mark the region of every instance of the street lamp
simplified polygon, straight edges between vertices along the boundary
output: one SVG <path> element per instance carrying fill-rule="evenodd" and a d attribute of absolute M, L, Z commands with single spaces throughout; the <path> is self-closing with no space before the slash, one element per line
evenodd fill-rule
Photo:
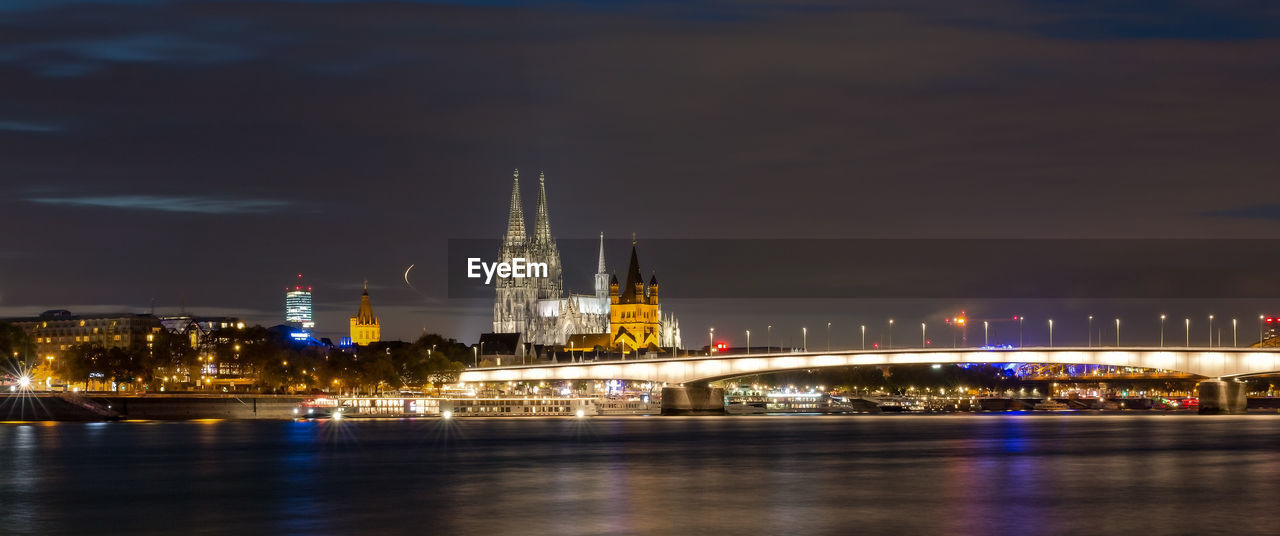
<path fill-rule="evenodd" d="M 1166 316 L 1165 314 L 1161 314 L 1160 317 L 1161 324 L 1160 333 L 1160 347 L 1164 347 L 1165 324 Z"/>
<path fill-rule="evenodd" d="M 865 351 L 865 342 L 866 328 L 865 323 L 864 325 L 860 325 L 861 335 L 861 349 Z"/>
<path fill-rule="evenodd" d="M 1088 326 L 1089 324 L 1088 333 L 1088 346 L 1092 348 L 1092 329 L 1093 315 L 1088 315 Z"/>
<path fill-rule="evenodd" d="M 772 326 L 768 324 L 767 328 L 767 332 L 766 353 L 768 353 L 771 351 L 771 330 Z"/>
<path fill-rule="evenodd" d="M 1209 347 L 1213 349 L 1213 315 L 1209 315 Z"/>
<path fill-rule="evenodd" d="M 922 332 L 922 348 L 923 348 L 927 347 L 926 328 L 926 323 L 922 322 L 921 324 Z"/>
<path fill-rule="evenodd" d="M 888 348 L 892 349 L 893 343 L 892 339 L 893 335 L 893 330 L 894 320 L 889 318 L 888 325 L 889 323 L 888 344 Z"/>
<path fill-rule="evenodd" d="M 746 330 L 746 339 L 747 345 L 746 352 L 748 356 L 750 353 L 751 346 L 750 341 L 750 330 Z"/>
<path fill-rule="evenodd" d="M 1189 347 L 1189 325 L 1190 321 L 1189 318 L 1185 318 L 1186 334 L 1186 346 Z"/>
<path fill-rule="evenodd" d="M 1238 347 L 1237 330 L 1237 319 L 1233 318 L 1232 320 L 1233 334 L 1233 347 Z"/>
<path fill-rule="evenodd" d="M 709 344 L 708 355 L 710 356 L 714 351 L 714 327 L 709 328 Z"/>
<path fill-rule="evenodd" d="M 1023 348 L 1023 321 L 1025 317 L 1019 315 L 1018 319 L 1019 323 L 1019 348 Z"/>
<path fill-rule="evenodd" d="M 1119 347 L 1120 345 L 1120 319 L 1116 317 L 1115 321 L 1116 329 L 1116 346 Z"/>
<path fill-rule="evenodd" d="M 1049 347 L 1052 348 L 1053 346 L 1053 320 L 1049 318 L 1048 322 L 1049 332 Z"/>
<path fill-rule="evenodd" d="M 478 368 L 478 346 L 473 346 L 473 354 L 474 366 Z"/>
<path fill-rule="evenodd" d="M 989 346 L 988 333 L 988 329 L 989 325 L 988 321 L 983 321 L 984 331 L 984 347 Z"/>
<path fill-rule="evenodd" d="M 802 347 L 803 351 L 807 352 L 807 327 L 802 327 Z"/>
<path fill-rule="evenodd" d="M 831 322 L 827 322 L 827 332 L 826 336 L 827 340 L 827 351 L 830 352 L 830 334 Z"/>

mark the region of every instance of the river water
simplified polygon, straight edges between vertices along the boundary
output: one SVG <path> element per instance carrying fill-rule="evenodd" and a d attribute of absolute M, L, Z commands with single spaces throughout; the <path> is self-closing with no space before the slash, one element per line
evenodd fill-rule
<path fill-rule="evenodd" d="M 1069 415 L 998 414 L 925 416 L 601 417 L 582 419 L 487 419 L 287 422 L 271 421 L 0 424 L 0 533 L 7 534 L 706 534 L 1275 534 L 1280 522 L 1280 415 L 1204 416 L 1181 414 Z"/>

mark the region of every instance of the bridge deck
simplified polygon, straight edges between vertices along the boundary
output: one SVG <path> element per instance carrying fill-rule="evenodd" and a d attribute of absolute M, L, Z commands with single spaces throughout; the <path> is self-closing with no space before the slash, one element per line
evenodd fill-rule
<path fill-rule="evenodd" d="M 724 355 L 664 358 L 660 359 L 526 365 L 472 369 L 462 372 L 462 382 L 548 381 L 621 379 L 676 384 L 690 383 L 781 371 L 845 366 L 980 363 L 1033 363 L 1095 365 L 1148 368 L 1207 378 L 1246 376 L 1280 371 L 1280 350 L 1251 348 L 1056 347 L 1051 348 L 993 349 L 907 349 Z"/>

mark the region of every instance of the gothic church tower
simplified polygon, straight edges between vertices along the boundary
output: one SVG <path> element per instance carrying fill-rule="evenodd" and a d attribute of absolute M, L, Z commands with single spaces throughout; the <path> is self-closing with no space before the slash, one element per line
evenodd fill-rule
<path fill-rule="evenodd" d="M 493 331 L 497 333 L 526 333 L 527 323 L 533 315 L 533 304 L 537 290 L 534 286 L 536 278 L 496 278 L 494 282 L 495 292 Z M 531 259 L 520 194 L 518 168 L 514 173 L 510 203 L 508 225 L 498 257 L 498 262 L 510 263 L 516 258 Z"/>

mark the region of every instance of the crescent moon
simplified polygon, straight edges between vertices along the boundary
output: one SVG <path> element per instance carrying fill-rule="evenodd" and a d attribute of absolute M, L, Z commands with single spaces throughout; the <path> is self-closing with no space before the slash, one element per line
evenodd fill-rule
<path fill-rule="evenodd" d="M 404 275 L 404 279 L 407 285 L 409 285 L 412 289 L 412 285 L 409 280 L 409 273 L 415 265 L 416 264 L 412 264 L 405 270 Z"/>

